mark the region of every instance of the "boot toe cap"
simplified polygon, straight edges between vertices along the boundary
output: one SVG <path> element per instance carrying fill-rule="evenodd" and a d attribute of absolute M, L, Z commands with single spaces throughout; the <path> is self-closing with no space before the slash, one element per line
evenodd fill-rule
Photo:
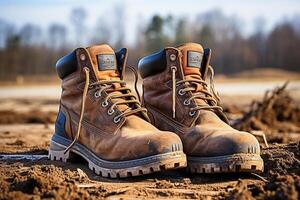
<path fill-rule="evenodd" d="M 134 160 L 156 155 L 169 153 L 179 151 L 183 152 L 183 146 L 181 141 L 179 137 L 175 133 L 163 131 L 158 131 L 156 132 L 152 132 L 148 134 L 144 134 L 139 137 L 129 138 L 125 142 L 123 141 L 121 146 L 118 150 L 118 160 Z"/>
<path fill-rule="evenodd" d="M 254 136 L 249 133 L 245 132 L 236 131 L 236 132 L 217 134 L 214 136 L 210 138 L 196 146 L 193 153 L 194 156 L 201 156 L 205 157 L 222 156 L 231 155 L 244 153 L 247 154 L 260 154 L 260 148 L 259 144 L 257 140 Z"/>
<path fill-rule="evenodd" d="M 259 144 L 257 140 L 254 136 L 249 133 L 245 132 L 238 132 L 231 135 L 232 136 L 229 135 L 223 139 L 224 141 L 219 144 L 223 147 L 222 150 L 223 154 L 227 154 L 227 155 L 243 153 L 256 154 L 260 154 L 260 148 Z"/>
<path fill-rule="evenodd" d="M 155 136 L 150 137 L 148 143 L 148 147 L 149 153 L 153 154 L 151 155 L 167 153 L 178 151 L 183 151 L 183 147 L 182 143 L 180 139 L 175 133 L 163 131 L 159 131 Z"/>

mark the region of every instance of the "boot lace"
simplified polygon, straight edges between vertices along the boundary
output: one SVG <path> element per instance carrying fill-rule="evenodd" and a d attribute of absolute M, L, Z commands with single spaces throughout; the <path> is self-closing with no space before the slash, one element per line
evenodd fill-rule
<path fill-rule="evenodd" d="M 184 88 L 179 90 L 178 93 L 181 97 L 182 96 L 187 92 L 191 91 L 192 92 L 192 96 L 184 101 L 184 105 L 189 105 L 193 99 L 201 99 L 210 103 L 210 105 L 196 105 L 195 107 L 191 108 L 189 114 L 190 116 L 194 116 L 198 110 L 217 110 L 224 115 L 222 111 L 223 111 L 222 107 L 218 104 L 220 104 L 220 98 L 218 94 L 215 90 L 213 79 L 214 75 L 214 70 L 209 64 L 208 69 L 210 73 L 210 81 L 209 86 L 208 88 L 208 83 L 203 80 L 194 78 L 195 79 L 183 80 L 176 81 L 176 73 L 177 69 L 176 65 L 171 67 L 172 73 L 172 104 L 173 118 L 177 117 L 176 116 L 176 87 L 179 85 L 184 84 L 188 86 Z M 200 84 L 204 87 L 197 91 L 197 88 L 192 85 L 199 84 Z"/>
<path fill-rule="evenodd" d="M 103 108 L 109 106 L 108 99 L 121 99 L 124 101 L 119 101 L 117 100 L 112 104 L 108 110 L 107 114 L 112 115 L 115 111 L 115 107 L 122 104 L 127 105 L 134 104 L 136 108 L 129 107 L 123 111 L 118 115 L 113 118 L 114 123 L 118 123 L 122 118 L 139 112 L 147 113 L 147 110 L 141 106 L 140 101 L 140 96 L 138 91 L 137 86 L 138 75 L 136 71 L 133 67 L 127 66 L 134 74 L 135 80 L 135 90 L 139 99 L 137 101 L 136 97 L 126 85 L 126 82 L 122 80 L 103 80 L 95 82 L 90 84 L 89 68 L 85 67 L 83 69 L 85 73 L 85 84 L 82 97 L 82 101 L 79 121 L 76 135 L 71 144 L 66 148 L 64 152 L 65 154 L 74 146 L 80 135 L 83 117 L 85 108 L 85 104 L 88 90 L 90 88 L 96 87 L 100 89 L 95 92 L 95 98 L 101 97 L 101 96 L 105 90 L 108 93 L 101 105 Z M 122 87 L 114 88 L 113 84 L 120 84 Z M 145 115 L 146 118 L 149 122 L 150 120 L 147 115 Z M 120 90 L 120 94 L 113 93 Z"/>

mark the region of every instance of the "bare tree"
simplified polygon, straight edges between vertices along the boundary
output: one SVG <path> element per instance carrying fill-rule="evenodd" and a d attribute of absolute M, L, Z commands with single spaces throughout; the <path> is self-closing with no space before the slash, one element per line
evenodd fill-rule
<path fill-rule="evenodd" d="M 49 29 L 48 27 L 48 32 L 49 42 L 48 44 L 50 48 L 56 49 L 65 48 L 66 42 L 66 38 L 67 30 L 65 26 L 61 24 L 53 23 L 55 24 L 50 25 Z"/>
<path fill-rule="evenodd" d="M 236 17 L 223 14 L 220 10 L 215 10 L 204 13 L 198 15 L 195 21 L 190 21 L 172 16 L 163 17 L 159 15 L 155 15 L 148 21 L 139 16 L 136 41 L 131 47 L 135 50 L 130 52 L 129 64 L 135 64 L 138 59 L 146 54 L 160 49 L 171 43 L 171 46 L 192 40 L 212 49 L 213 53 L 212 63 L 218 73 L 235 73 L 244 70 L 254 69 L 260 67 L 275 67 L 290 70 L 299 71 L 300 62 L 299 58 L 300 40 L 299 16 L 288 19 L 274 26 L 272 30 L 268 32 L 264 29 L 265 25 L 264 21 L 261 17 L 255 20 L 255 31 L 249 35 L 244 35 L 241 23 Z M 13 79 L 19 75 L 46 74 L 55 72 L 54 66 L 57 59 L 68 52 L 67 39 L 67 28 L 63 25 L 56 23 L 50 25 L 47 30 L 47 37 L 44 37 L 41 27 L 31 24 L 26 24 L 18 30 L 14 25 L 4 20 L 0 20 L 0 77 Z M 93 37 L 88 38 L 94 43 L 113 43 L 116 48 L 123 46 L 125 39 L 125 14 L 124 5 L 119 4 L 114 9 L 114 21 L 108 22 L 105 15 L 98 19 L 93 32 Z M 74 35 L 77 43 L 73 46 L 85 43 L 83 36 L 87 35 L 85 23 L 86 15 L 84 8 L 77 8 L 72 10 L 71 16 L 70 20 L 74 29 Z"/>
<path fill-rule="evenodd" d="M 187 42 L 188 38 L 189 38 L 187 28 L 187 21 L 183 18 L 181 18 L 177 23 L 176 29 L 175 32 L 175 41 L 174 43 L 178 45 L 183 43 L 186 42 Z"/>
<path fill-rule="evenodd" d="M 145 35 L 146 44 L 146 48 L 147 52 L 150 52 L 157 51 L 161 48 L 166 45 L 167 41 L 169 40 L 167 36 L 164 32 L 164 18 L 158 15 L 154 15 L 156 16 L 153 16 L 150 22 L 146 28 Z"/>
<path fill-rule="evenodd" d="M 300 35 L 295 30 L 291 24 L 287 22 L 283 22 L 285 23 L 280 24 L 276 27 L 272 31 L 268 37 L 266 46 L 267 46 L 268 51 L 267 52 L 267 57 L 269 65 L 273 67 L 283 68 L 287 68 L 294 70 L 299 70 L 300 61 L 299 60 Z"/>
<path fill-rule="evenodd" d="M 39 44 L 41 42 L 41 38 L 42 32 L 40 28 L 40 27 L 37 26 L 32 24 L 26 24 L 21 28 L 20 33 L 21 41 L 22 45 L 27 46 Z"/>
<path fill-rule="evenodd" d="M 0 48 L 5 48 L 6 44 L 7 41 L 10 36 L 11 36 L 15 33 L 15 29 L 13 25 L 6 21 L 2 19 L 0 19 Z"/>
<path fill-rule="evenodd" d="M 116 42 L 115 44 L 115 48 L 117 49 L 123 47 L 124 43 L 124 38 L 126 37 L 125 32 L 125 8 L 126 8 L 124 4 L 117 4 L 114 11 L 115 15 L 115 30 L 114 28 Z"/>
<path fill-rule="evenodd" d="M 76 40 L 76 45 L 79 46 L 83 41 L 83 30 L 86 30 L 85 23 L 85 19 L 86 21 L 87 14 L 85 10 L 86 9 L 80 8 L 74 8 L 71 12 L 70 20 L 73 27 L 74 27 Z"/>
<path fill-rule="evenodd" d="M 98 20 L 97 20 L 94 32 L 94 34 L 91 39 L 91 42 L 94 43 L 109 43 L 111 40 L 112 30 L 111 30 L 109 25 L 103 15 L 102 17 L 98 18 Z"/>

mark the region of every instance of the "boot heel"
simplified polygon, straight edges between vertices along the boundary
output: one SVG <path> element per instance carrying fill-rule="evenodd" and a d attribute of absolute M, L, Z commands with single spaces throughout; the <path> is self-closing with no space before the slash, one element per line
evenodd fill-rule
<path fill-rule="evenodd" d="M 56 161 L 54 160 L 59 160 L 63 162 L 66 162 L 70 157 L 70 151 L 65 152 L 66 147 L 63 145 L 56 142 L 52 140 L 51 140 L 49 149 L 48 158 L 51 160 Z"/>
<path fill-rule="evenodd" d="M 68 160 L 70 156 L 70 151 L 69 151 L 65 153 L 64 150 L 57 151 L 49 149 L 49 151 L 48 158 L 53 161 L 58 160 L 62 161 L 63 162 L 67 162 L 67 158 Z"/>

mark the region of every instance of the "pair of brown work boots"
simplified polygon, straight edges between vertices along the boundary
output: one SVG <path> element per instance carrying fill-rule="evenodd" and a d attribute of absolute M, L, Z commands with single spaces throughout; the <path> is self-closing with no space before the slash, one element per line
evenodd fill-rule
<path fill-rule="evenodd" d="M 188 43 L 175 48 L 169 47 L 141 59 L 138 66 L 140 75 L 143 79 L 142 106 L 139 98 L 132 94 L 124 79 L 128 52 L 126 48 L 116 52 L 107 45 L 98 45 L 86 48 L 79 48 L 59 60 L 56 65 L 57 72 L 62 81 L 62 92 L 59 111 L 55 126 L 55 132 L 51 140 L 49 156 L 52 160 L 61 160 L 65 162 L 73 153 L 80 155 L 88 162 L 89 168 L 99 175 L 112 178 L 136 176 L 164 170 L 187 167 L 191 173 L 241 172 L 259 172 L 263 170 L 263 162 L 260 156 L 260 146 L 255 137 L 249 133 L 236 130 L 231 127 L 219 104 L 219 98 L 214 89 L 212 80 L 213 76 L 213 71 L 209 63 L 211 55 L 210 49 L 203 49 L 201 45 L 193 43 Z M 127 67 L 135 72 L 135 87 L 137 80 L 137 74 L 134 68 Z"/>

